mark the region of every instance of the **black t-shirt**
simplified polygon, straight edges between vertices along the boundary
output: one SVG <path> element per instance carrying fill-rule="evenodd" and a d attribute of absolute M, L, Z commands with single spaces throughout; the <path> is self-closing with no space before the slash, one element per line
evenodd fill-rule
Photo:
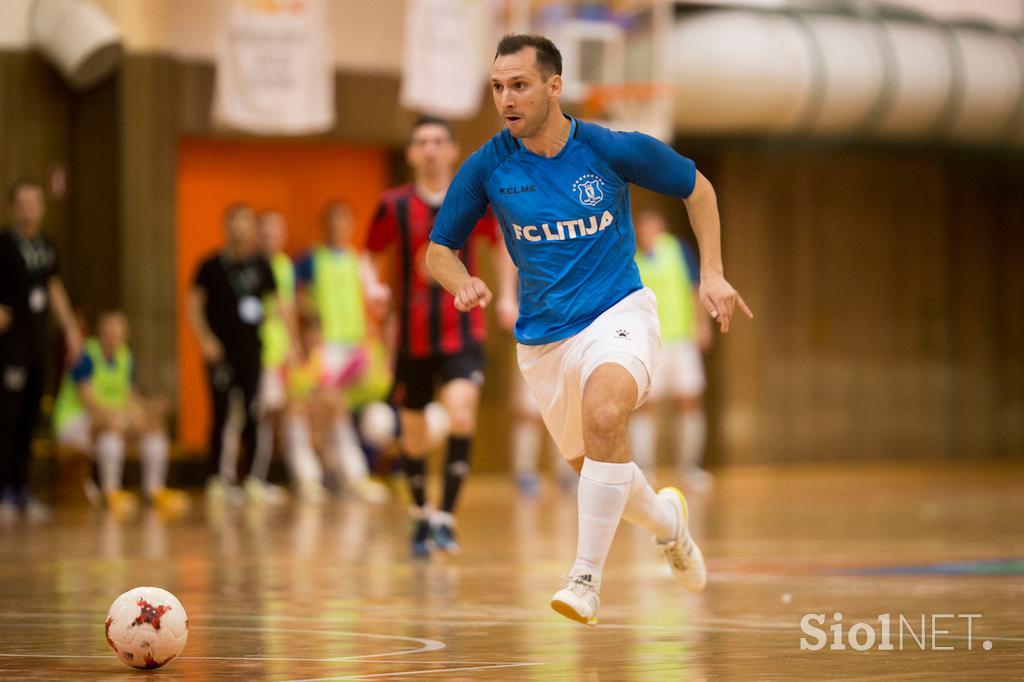
<path fill-rule="evenodd" d="M 272 293 L 277 289 L 270 265 L 264 257 L 258 256 L 242 261 L 235 260 L 224 254 L 218 252 L 200 264 L 194 279 L 194 285 L 203 289 L 206 295 L 205 314 L 208 325 L 224 347 L 228 360 L 258 358 L 261 351 L 259 328 L 264 319 L 263 299 L 265 295 Z"/>
<path fill-rule="evenodd" d="M 0 230 L 0 304 L 7 308 L 12 317 L 11 323 L 6 333 L 0 334 L 0 346 L 11 347 L 16 344 L 31 352 L 33 356 L 40 355 L 44 350 L 49 301 L 48 283 L 52 277 L 58 274 L 56 252 L 52 244 L 42 235 L 26 240 L 13 226 Z"/>

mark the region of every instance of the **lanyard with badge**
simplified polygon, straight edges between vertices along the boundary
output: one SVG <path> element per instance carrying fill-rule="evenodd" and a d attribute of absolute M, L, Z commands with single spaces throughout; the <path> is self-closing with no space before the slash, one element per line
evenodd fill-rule
<path fill-rule="evenodd" d="M 48 297 L 44 285 L 36 282 L 38 273 L 45 270 L 51 264 L 51 255 L 44 241 L 40 238 L 28 239 L 21 235 L 17 229 L 10 230 L 18 247 L 33 284 L 30 288 L 28 299 L 29 308 L 34 313 L 43 313 L 48 305 Z"/>
<path fill-rule="evenodd" d="M 252 293 L 258 283 L 259 273 L 256 269 L 252 267 L 251 262 L 241 263 L 232 260 L 223 254 L 221 260 L 227 274 L 229 282 L 238 299 L 238 315 L 241 321 L 250 325 L 259 325 L 263 320 L 263 302 Z"/>

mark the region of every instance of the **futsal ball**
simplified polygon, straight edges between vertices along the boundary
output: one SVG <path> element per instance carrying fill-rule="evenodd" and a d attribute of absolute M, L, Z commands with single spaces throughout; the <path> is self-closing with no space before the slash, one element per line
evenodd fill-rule
<path fill-rule="evenodd" d="M 180 654 L 186 644 L 188 632 L 187 614 L 176 597 L 168 591 L 155 587 L 137 587 L 119 596 L 110 607 L 106 620 L 106 640 L 109 646 L 124 664 L 137 668 L 154 669 L 163 666 Z"/>

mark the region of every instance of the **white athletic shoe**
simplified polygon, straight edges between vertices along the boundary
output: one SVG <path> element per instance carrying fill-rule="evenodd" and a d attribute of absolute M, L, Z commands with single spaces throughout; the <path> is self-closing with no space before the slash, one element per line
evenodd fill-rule
<path fill-rule="evenodd" d="M 597 625 L 596 613 L 600 602 L 598 593 L 599 585 L 593 581 L 590 574 L 570 576 L 567 586 L 554 594 L 551 601 L 551 607 L 558 613 L 572 620 L 591 626 Z"/>
<path fill-rule="evenodd" d="M 288 499 L 287 492 L 279 486 L 272 484 L 250 475 L 244 480 L 243 489 L 248 502 L 258 505 L 277 506 L 281 506 L 287 503 Z"/>
<path fill-rule="evenodd" d="M 350 489 L 357 499 L 369 504 L 377 505 L 387 503 L 390 499 L 390 493 L 386 485 L 371 478 L 366 478 L 353 483 Z"/>
<path fill-rule="evenodd" d="M 246 496 L 245 492 L 240 486 L 227 482 L 220 476 L 215 476 L 208 477 L 206 487 L 206 499 L 208 503 L 215 505 L 222 505 L 239 506 L 244 504 Z"/>
<path fill-rule="evenodd" d="M 685 498 L 681 491 L 674 487 L 667 487 L 660 490 L 658 494 L 669 500 L 678 511 L 677 536 L 668 542 L 659 542 L 657 538 L 653 538 L 656 545 L 663 551 L 677 581 L 690 591 L 699 592 L 705 587 L 707 578 L 705 562 L 701 551 L 687 531 L 688 510 Z"/>
<path fill-rule="evenodd" d="M 322 505 L 326 503 L 329 497 L 329 493 L 320 482 L 311 481 L 299 483 L 297 487 L 297 496 L 300 502 L 311 505 Z"/>

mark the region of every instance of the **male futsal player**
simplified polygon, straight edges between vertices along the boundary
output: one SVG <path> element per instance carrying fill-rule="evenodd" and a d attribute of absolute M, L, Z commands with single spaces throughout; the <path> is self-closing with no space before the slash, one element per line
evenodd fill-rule
<path fill-rule="evenodd" d="M 684 199 L 701 250 L 701 301 L 726 333 L 736 304 L 750 316 L 749 309 L 722 274 L 719 218 L 713 188 L 690 161 L 647 135 L 613 131 L 563 115 L 558 101 L 562 88 L 560 52 L 549 40 L 539 36 L 509 35 L 500 41 L 491 73 L 492 95 L 506 127 L 462 164 L 435 222 L 427 258 L 431 272 L 453 295 L 460 311 L 487 304 L 493 296 L 484 282 L 468 273 L 457 255 L 489 202 L 499 219 L 509 251 L 519 271 L 520 313 L 515 328 L 519 365 L 541 407 L 548 428 L 563 454 L 580 469 L 577 555 L 566 587 L 555 594 L 550 605 L 560 614 L 582 623 L 595 624 L 602 570 L 621 517 L 652 531 L 678 580 L 691 591 L 701 590 L 707 580 L 704 559 L 688 533 L 686 501 L 678 490 L 669 487 L 656 494 L 629 455 L 627 418 L 645 399 L 661 341 L 654 295 L 642 286 L 635 260 L 635 238 L 629 206 L 628 182 Z"/>
<path fill-rule="evenodd" d="M 469 469 L 469 456 L 483 376 L 483 354 L 484 322 L 482 311 L 456 310 L 454 299 L 433 280 L 424 263 L 430 230 L 453 175 L 459 149 L 451 123 L 439 118 L 421 117 L 412 126 L 406 151 L 407 160 L 413 171 L 414 182 L 388 190 L 381 198 L 367 241 L 368 250 L 379 254 L 394 245 L 396 271 L 390 279 L 400 288 L 397 298 L 399 335 L 395 356 L 395 397 L 400 405 L 402 461 L 414 501 L 411 547 L 414 556 L 428 556 L 432 545 L 443 551 L 457 551 L 453 514 L 462 484 Z M 427 422 L 424 409 L 433 398 L 436 383 L 442 384 L 441 401 L 451 418 L 441 508 L 430 520 L 426 507 L 425 461 L 428 445 Z M 478 234 L 489 239 L 502 280 L 501 292 L 511 296 L 513 268 L 498 239 L 496 221 L 482 210 L 466 228 L 466 235 L 479 224 L 482 229 Z M 474 248 L 467 248 L 457 258 L 464 271 L 474 271 Z M 375 281 L 375 268 L 364 267 L 364 274 Z M 370 281 L 368 291 L 381 287 L 380 282 Z"/>

